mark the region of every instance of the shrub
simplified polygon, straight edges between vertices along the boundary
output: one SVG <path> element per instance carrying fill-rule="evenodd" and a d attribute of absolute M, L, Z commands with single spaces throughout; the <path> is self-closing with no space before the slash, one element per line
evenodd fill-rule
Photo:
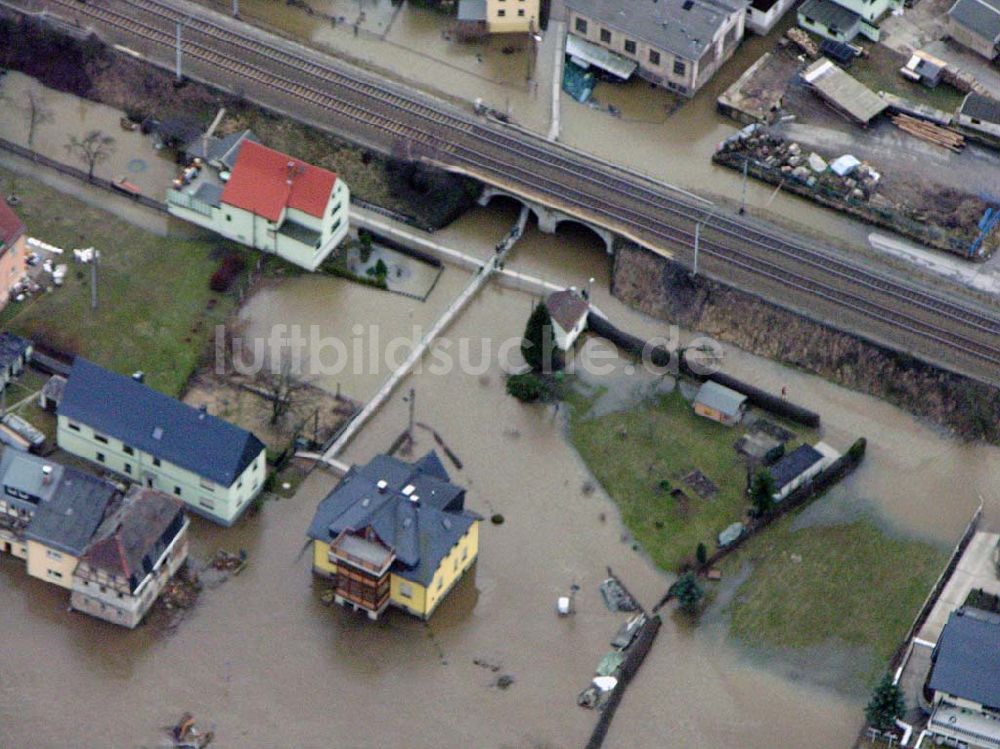
<path fill-rule="evenodd" d="M 701 601 L 704 596 L 704 592 L 693 573 L 689 572 L 685 572 L 678 579 L 671 588 L 671 590 L 677 599 L 681 608 L 685 613 L 692 614 L 696 612 Z"/>
<path fill-rule="evenodd" d="M 882 731 L 894 729 L 896 719 L 902 716 L 905 711 L 904 697 L 902 691 L 898 685 L 894 684 L 890 675 L 886 673 L 874 690 L 871 698 L 865 709 L 866 721 L 873 727 Z"/>
<path fill-rule="evenodd" d="M 234 282 L 244 270 L 245 264 L 243 257 L 236 252 L 225 255 L 219 266 L 210 279 L 210 286 L 211 290 L 220 293 L 228 291 Z"/>
<path fill-rule="evenodd" d="M 699 565 L 700 566 L 704 566 L 707 561 L 707 547 L 703 542 L 699 542 L 696 549 L 696 559 Z"/>
<path fill-rule="evenodd" d="M 865 455 L 866 449 L 866 439 L 862 437 L 856 440 L 851 446 L 848 451 L 849 456 L 856 461 L 860 460 Z"/>
<path fill-rule="evenodd" d="M 542 380 L 538 376 L 531 372 L 517 375 L 512 375 L 508 378 L 506 388 L 508 394 L 516 398 L 522 402 L 531 403 L 536 402 L 540 400 L 545 390 Z"/>

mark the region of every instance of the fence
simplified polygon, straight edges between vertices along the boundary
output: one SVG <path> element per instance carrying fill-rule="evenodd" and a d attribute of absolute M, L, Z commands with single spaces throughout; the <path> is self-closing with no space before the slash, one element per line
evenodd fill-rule
<path fill-rule="evenodd" d="M 707 375 L 700 375 L 689 368 L 683 358 L 679 357 L 677 363 L 678 370 L 682 373 L 700 380 L 711 380 L 744 394 L 749 403 L 777 415 L 810 428 L 817 428 L 821 422 L 818 414 L 765 391 L 724 373 L 718 372 Z M 671 352 L 663 347 L 650 346 L 647 341 L 620 330 L 602 316 L 592 311 L 588 316 L 588 328 L 594 333 L 607 339 L 624 351 L 637 357 L 646 356 L 653 365 L 660 367 L 667 367 L 673 365 L 676 352 Z"/>
<path fill-rule="evenodd" d="M 85 171 L 57 161 L 0 137 L 0 148 L 14 154 L 33 161 L 33 162 L 114 193 L 119 196 L 126 197 L 146 207 L 163 212 L 167 211 L 165 203 L 143 195 L 136 195 L 125 192 L 115 187 L 111 180 L 95 177 L 91 179 Z"/>

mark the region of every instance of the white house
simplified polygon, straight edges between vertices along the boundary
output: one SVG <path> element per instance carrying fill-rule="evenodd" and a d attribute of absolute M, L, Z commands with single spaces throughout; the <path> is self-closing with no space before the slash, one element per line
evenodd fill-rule
<path fill-rule="evenodd" d="M 348 231 L 349 189 L 333 172 L 310 165 L 244 137 L 238 144 L 238 151 L 231 171 L 195 159 L 174 182 L 167 194 L 167 207 L 171 214 L 214 231 L 230 239 L 275 255 L 309 270 L 315 270 L 346 236 Z"/>
<path fill-rule="evenodd" d="M 751 0 L 747 12 L 745 25 L 747 30 L 760 35 L 767 35 L 777 23 L 795 2 L 795 0 Z"/>
<path fill-rule="evenodd" d="M 849 43 L 859 34 L 873 41 L 878 41 L 880 36 L 879 21 L 892 11 L 902 7 L 902 0 L 806 0 L 798 9 L 798 24 L 803 28 L 834 41 Z"/>
<path fill-rule="evenodd" d="M 57 410 L 57 439 L 59 447 L 144 487 L 164 492 L 184 502 L 191 510 L 224 526 L 232 525 L 262 490 L 266 471 L 265 445 L 252 433 L 159 392 L 134 379 L 104 369 L 77 356 Z"/>
<path fill-rule="evenodd" d="M 590 305 L 576 289 L 571 288 L 551 293 L 544 303 L 552 320 L 556 345 L 563 351 L 569 350 L 575 341 L 586 328 Z"/>
<path fill-rule="evenodd" d="M 797 489 L 808 482 L 840 457 L 839 453 L 824 442 L 819 442 L 814 446 L 802 445 L 780 459 L 769 469 L 775 485 L 774 501 L 780 502 Z"/>

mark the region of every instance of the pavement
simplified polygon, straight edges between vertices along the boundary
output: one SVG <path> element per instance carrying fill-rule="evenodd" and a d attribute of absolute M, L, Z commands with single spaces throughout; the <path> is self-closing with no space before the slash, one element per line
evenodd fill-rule
<path fill-rule="evenodd" d="M 959 561 L 957 566 L 917 636 L 926 642 L 936 643 L 952 611 L 964 604 L 969 592 L 975 588 L 982 588 L 991 593 L 1000 593 L 1000 580 L 997 575 L 993 555 L 1000 538 L 1000 534 L 979 531 L 975 534 Z"/>

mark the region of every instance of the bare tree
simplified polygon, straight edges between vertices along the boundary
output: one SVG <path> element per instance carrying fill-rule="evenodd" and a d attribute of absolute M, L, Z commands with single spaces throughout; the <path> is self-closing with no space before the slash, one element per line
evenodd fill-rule
<path fill-rule="evenodd" d="M 27 116 L 28 124 L 27 147 L 33 151 L 33 141 L 38 126 L 46 122 L 52 121 L 54 116 L 52 110 L 45 105 L 40 92 L 30 88 L 25 94 L 23 108 Z"/>
<path fill-rule="evenodd" d="M 88 168 L 88 180 L 92 181 L 96 165 L 107 160 L 115 150 L 115 139 L 100 130 L 91 130 L 82 139 L 72 135 L 65 147 L 70 154 L 76 154 L 79 158 Z"/>
<path fill-rule="evenodd" d="M 310 386 L 306 380 L 302 379 L 294 366 L 294 360 L 289 351 L 285 350 L 276 365 L 262 367 L 258 374 L 254 377 L 253 389 L 270 404 L 271 413 L 269 423 L 273 426 L 277 424 L 304 399 Z"/>

